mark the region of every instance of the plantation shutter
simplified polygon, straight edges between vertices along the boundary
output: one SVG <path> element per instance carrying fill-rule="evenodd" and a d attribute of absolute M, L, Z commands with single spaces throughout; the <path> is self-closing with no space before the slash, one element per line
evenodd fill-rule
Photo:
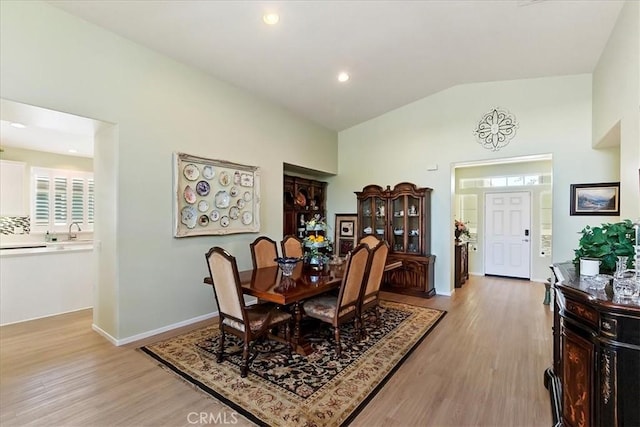
<path fill-rule="evenodd" d="M 85 180 L 78 178 L 73 178 L 71 181 L 71 196 L 72 200 L 71 207 L 71 218 L 72 222 L 80 222 L 80 223 L 84 221 L 84 208 L 85 210 L 84 201 L 85 197 L 84 184 Z"/>
<path fill-rule="evenodd" d="M 95 211 L 95 200 L 94 181 L 93 177 L 87 180 L 88 188 L 88 194 L 87 217 L 87 223 L 92 224 L 94 223 Z"/>
<path fill-rule="evenodd" d="M 54 225 L 67 225 L 67 178 L 63 177 L 54 177 Z"/>
<path fill-rule="evenodd" d="M 50 218 L 50 183 L 49 176 L 39 175 L 35 175 L 35 196 L 34 221 L 36 226 L 48 226 Z"/>

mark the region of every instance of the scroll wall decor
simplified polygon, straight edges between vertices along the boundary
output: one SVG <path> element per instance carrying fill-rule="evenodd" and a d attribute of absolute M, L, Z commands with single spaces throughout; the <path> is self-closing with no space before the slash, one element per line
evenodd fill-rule
<path fill-rule="evenodd" d="M 498 108 L 494 108 L 483 116 L 473 134 L 477 137 L 478 142 L 485 148 L 493 151 L 497 151 L 506 146 L 515 135 L 518 125 L 513 115 L 507 111 Z"/>
<path fill-rule="evenodd" d="M 260 196 L 260 171 L 258 167 L 199 157 L 182 153 L 174 153 L 174 207 L 175 237 L 184 237 L 202 235 L 224 235 L 228 234 L 258 232 L 260 228 L 259 220 Z"/>

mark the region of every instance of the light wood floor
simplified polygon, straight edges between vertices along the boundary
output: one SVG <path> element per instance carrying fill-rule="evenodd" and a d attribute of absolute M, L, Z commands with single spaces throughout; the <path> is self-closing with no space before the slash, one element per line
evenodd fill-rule
<path fill-rule="evenodd" d="M 427 300 L 384 293 L 387 299 L 447 310 L 448 314 L 406 361 L 351 424 L 357 426 L 547 426 L 552 423 L 548 395 L 543 385 L 543 372 L 552 361 L 551 312 L 542 302 L 544 298 L 544 284 L 496 278 L 473 277 L 452 297 L 437 297 Z M 0 328 L 0 426 L 170 426 L 211 425 L 217 420 L 239 425 L 251 425 L 247 420 L 159 367 L 157 363 L 135 349 L 144 342 L 117 348 L 91 330 L 91 311 L 83 311 Z M 178 333 L 174 331 L 147 341 L 153 341 Z M 198 423 L 199 413 L 204 413 L 206 422 Z"/>

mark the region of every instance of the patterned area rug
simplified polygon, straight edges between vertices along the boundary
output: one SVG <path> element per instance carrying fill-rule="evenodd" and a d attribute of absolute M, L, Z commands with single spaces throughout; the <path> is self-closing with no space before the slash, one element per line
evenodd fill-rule
<path fill-rule="evenodd" d="M 407 357 L 444 315 L 443 311 L 383 301 L 380 326 L 376 328 L 373 318 L 365 322 L 367 334 L 365 339 L 359 341 L 354 338 L 353 323 L 341 327 L 342 355 L 341 359 L 335 359 L 335 342 L 329 325 L 318 324 L 312 344 L 315 351 L 306 357 L 295 354 L 289 362 L 283 348 L 269 348 L 272 340 L 260 345 L 260 353 L 250 366 L 249 375 L 245 378 L 240 377 L 241 354 L 226 356 L 221 364 L 216 363 L 219 332 L 217 324 L 141 348 L 146 353 L 150 355 L 188 381 L 259 425 L 335 426 L 348 424 L 384 384 Z M 227 333 L 225 353 L 241 350 L 243 343 Z"/>

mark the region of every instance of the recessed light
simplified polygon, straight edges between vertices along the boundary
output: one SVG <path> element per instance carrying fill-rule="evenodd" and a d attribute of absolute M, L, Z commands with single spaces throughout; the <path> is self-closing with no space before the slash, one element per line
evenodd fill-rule
<path fill-rule="evenodd" d="M 349 80 L 350 79 L 350 75 L 346 72 L 342 72 L 338 74 L 338 81 L 343 82 L 345 82 Z"/>
<path fill-rule="evenodd" d="M 12 122 L 9 124 L 13 127 L 21 129 L 26 128 L 26 125 L 25 125 L 21 123 L 16 122 Z"/>
<path fill-rule="evenodd" d="M 279 15 L 276 13 L 268 13 L 263 16 L 263 21 L 268 25 L 276 25 L 279 21 Z"/>
<path fill-rule="evenodd" d="M 77 150 L 72 148 L 73 149 L 69 149 L 68 152 L 71 153 L 75 153 L 79 152 Z"/>

